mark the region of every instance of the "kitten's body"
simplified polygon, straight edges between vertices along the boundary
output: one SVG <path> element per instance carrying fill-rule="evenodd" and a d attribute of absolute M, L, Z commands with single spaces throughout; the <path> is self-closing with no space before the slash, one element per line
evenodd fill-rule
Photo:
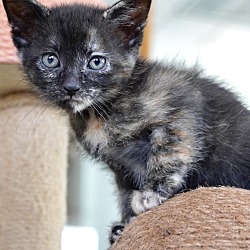
<path fill-rule="evenodd" d="M 250 119 L 249 112 L 235 99 L 234 95 L 220 87 L 210 79 L 203 77 L 197 70 L 187 70 L 172 66 L 168 66 L 152 63 L 140 62 L 129 82 L 130 89 L 119 96 L 105 112 L 90 110 L 77 114 L 71 114 L 71 123 L 76 134 L 81 143 L 90 154 L 107 163 L 116 174 L 117 181 L 124 198 L 127 197 L 130 201 L 130 191 L 158 189 L 163 196 L 168 198 L 176 192 L 200 186 L 210 186 L 227 185 L 250 189 L 249 151 L 250 147 Z M 125 199 L 124 215 L 130 214 L 130 202 Z M 134 212 L 140 213 L 143 208 L 134 208 Z M 138 86 L 141 91 L 134 91 Z M 155 166 L 160 166 L 158 170 Z M 128 197 L 124 194 L 128 192 Z"/>
<path fill-rule="evenodd" d="M 70 116 L 71 124 L 81 145 L 94 157 L 106 163 L 114 171 L 121 196 L 122 214 L 122 222 L 127 222 L 132 217 L 162 203 L 176 193 L 201 186 L 227 185 L 250 189 L 250 115 L 248 110 L 228 91 L 216 84 L 214 80 L 204 77 L 202 73 L 195 69 L 190 69 L 172 64 L 166 65 L 141 60 L 137 55 L 142 38 L 142 33 L 150 4 L 150 0 L 122 0 L 107 10 L 80 5 L 55 7 L 50 10 L 28 0 L 5 0 L 4 3 L 9 20 L 13 28 L 13 40 L 19 51 L 25 72 L 40 94 L 49 101 L 66 110 Z M 104 61 L 104 67 L 99 68 Z"/>

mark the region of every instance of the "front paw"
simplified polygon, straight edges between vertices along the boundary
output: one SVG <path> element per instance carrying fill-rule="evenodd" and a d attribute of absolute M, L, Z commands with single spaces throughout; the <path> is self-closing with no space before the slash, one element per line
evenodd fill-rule
<path fill-rule="evenodd" d="M 131 205 L 133 212 L 137 215 L 141 213 L 145 212 L 148 210 L 158 206 L 168 199 L 167 198 L 162 196 L 157 192 L 151 191 L 152 190 L 148 190 L 146 191 L 134 191 L 132 197 L 131 201 Z"/>
<path fill-rule="evenodd" d="M 122 233 L 124 229 L 125 225 L 124 223 L 115 223 L 112 227 L 110 237 L 109 235 L 109 240 L 111 245 L 120 238 L 120 236 Z"/>

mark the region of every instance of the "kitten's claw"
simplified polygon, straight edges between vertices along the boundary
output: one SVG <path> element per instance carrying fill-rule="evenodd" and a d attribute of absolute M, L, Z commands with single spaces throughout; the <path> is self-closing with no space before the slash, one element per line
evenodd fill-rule
<path fill-rule="evenodd" d="M 120 236 L 122 233 L 124 229 L 125 225 L 124 223 L 115 223 L 112 227 L 111 233 L 109 239 L 111 245 L 120 238 Z"/>
<path fill-rule="evenodd" d="M 164 202 L 167 198 L 160 196 L 160 194 L 156 192 L 150 191 L 134 191 L 133 194 L 131 202 L 131 206 L 133 210 L 134 213 L 138 215 L 139 214 L 144 212 L 148 210 L 158 206 Z"/>

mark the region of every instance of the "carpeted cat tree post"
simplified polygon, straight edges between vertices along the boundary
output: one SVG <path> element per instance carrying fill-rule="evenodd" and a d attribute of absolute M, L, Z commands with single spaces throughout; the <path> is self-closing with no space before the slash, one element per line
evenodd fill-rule
<path fill-rule="evenodd" d="M 109 250 L 166 250 L 170 249 L 191 250 L 201 249 L 210 250 L 221 250 L 250 249 L 250 191 L 246 190 L 227 187 L 222 187 L 218 188 L 201 188 L 175 196 L 158 207 L 138 216 L 133 222 L 126 227 L 121 237 Z"/>
<path fill-rule="evenodd" d="M 12 44 L 6 17 L 0 0 L 0 113 L 0 225 L 0 250 L 59 250 L 60 246 L 62 229 L 66 220 L 66 175 L 67 169 L 68 135 L 67 118 L 62 116 L 58 111 L 39 102 L 36 96 L 29 91 L 29 87 L 25 82 L 19 68 L 15 50 Z M 59 3 L 62 1 L 49 1 L 41 0 L 40 3 L 49 4 Z M 81 2 L 89 2 L 97 4 L 100 1 L 86 1 L 82 0 Z"/>

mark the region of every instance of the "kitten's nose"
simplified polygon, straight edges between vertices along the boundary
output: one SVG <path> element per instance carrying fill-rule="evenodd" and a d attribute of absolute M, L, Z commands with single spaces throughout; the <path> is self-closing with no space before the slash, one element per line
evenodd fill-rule
<path fill-rule="evenodd" d="M 80 86 L 78 84 L 70 82 L 69 82 L 65 84 L 64 83 L 63 87 L 67 92 L 68 95 L 72 96 L 77 92 L 80 90 Z"/>

